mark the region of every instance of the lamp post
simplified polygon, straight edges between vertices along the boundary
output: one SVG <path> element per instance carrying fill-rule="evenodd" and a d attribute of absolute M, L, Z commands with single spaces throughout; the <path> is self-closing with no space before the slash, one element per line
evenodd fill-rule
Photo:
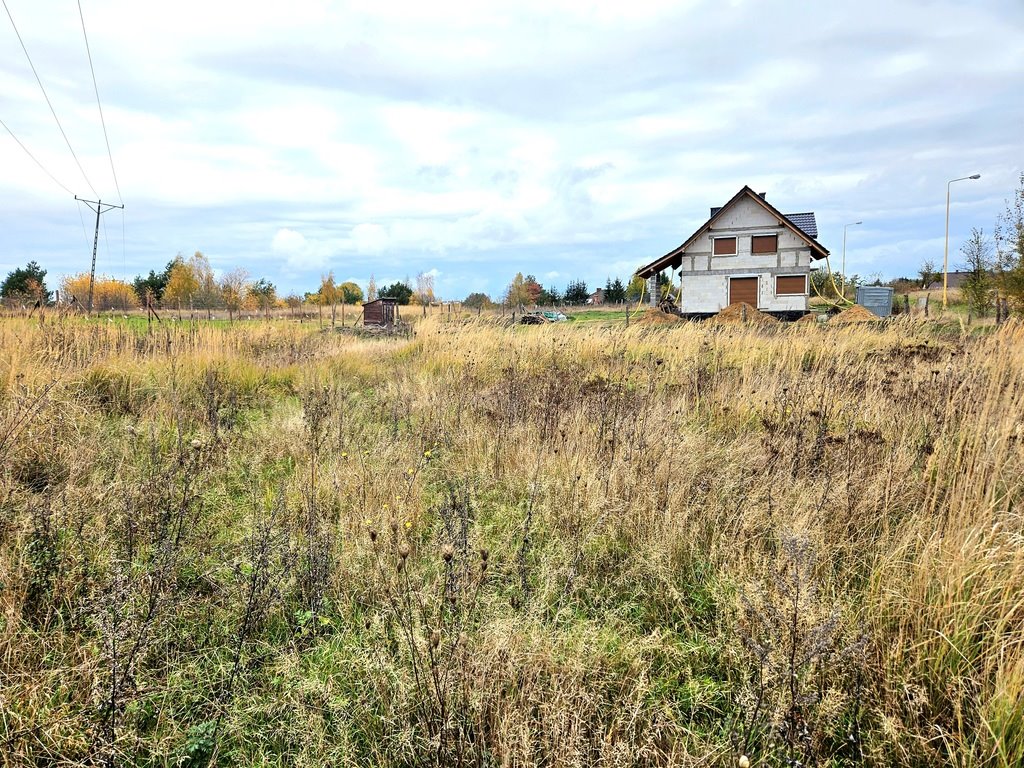
<path fill-rule="evenodd" d="M 947 181 L 946 225 L 945 230 L 944 260 L 943 263 L 943 308 L 944 312 L 948 306 L 947 294 L 948 288 L 948 251 L 949 229 L 950 203 L 950 189 L 952 183 L 964 180 L 976 180 L 981 178 L 981 174 L 976 174 Z"/>
<path fill-rule="evenodd" d="M 858 222 L 849 223 L 844 225 L 843 249 L 842 256 L 842 269 L 841 267 L 842 281 L 841 279 L 843 297 L 845 300 L 845 291 L 846 269 L 845 265 L 846 257 L 846 248 L 847 230 L 849 226 L 861 225 L 863 221 L 856 221 Z"/>

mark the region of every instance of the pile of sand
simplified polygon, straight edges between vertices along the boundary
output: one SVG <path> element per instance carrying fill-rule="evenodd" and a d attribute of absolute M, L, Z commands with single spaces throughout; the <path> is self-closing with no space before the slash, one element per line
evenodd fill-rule
<path fill-rule="evenodd" d="M 820 322 L 817 313 L 813 312 L 808 313 L 797 320 L 797 322 L 808 323 L 812 323 L 816 324 Z"/>
<path fill-rule="evenodd" d="M 859 305 L 854 305 L 836 315 L 830 320 L 830 324 L 843 324 L 860 323 L 878 321 L 880 318 L 869 310 Z"/>
<path fill-rule="evenodd" d="M 727 307 L 711 318 L 710 321 L 726 324 L 735 324 L 768 325 L 778 323 L 778 319 L 766 313 L 760 311 L 751 305 L 741 302 Z"/>
<path fill-rule="evenodd" d="M 630 324 L 635 323 L 639 325 L 666 325 L 675 324 L 683 321 L 683 319 L 677 315 L 667 313 L 655 308 L 648 308 L 643 314 L 637 317 L 630 316 Z"/>

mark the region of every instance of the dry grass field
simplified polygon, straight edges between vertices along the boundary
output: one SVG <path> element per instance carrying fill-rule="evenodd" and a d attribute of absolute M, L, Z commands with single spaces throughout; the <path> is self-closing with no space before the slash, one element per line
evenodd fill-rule
<path fill-rule="evenodd" d="M 0 320 L 0 764 L 14 765 L 265 766 L 594 766 L 785 765 L 1020 766 L 1024 756 L 1024 325 L 965 335 L 912 320 L 832 328 L 813 324 L 502 327 L 486 317 L 428 317 L 410 339 L 369 339 L 288 323 L 138 325 L 70 319 Z"/>

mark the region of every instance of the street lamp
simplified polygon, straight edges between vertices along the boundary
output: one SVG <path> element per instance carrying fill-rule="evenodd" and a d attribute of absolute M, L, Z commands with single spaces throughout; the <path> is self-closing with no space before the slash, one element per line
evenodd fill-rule
<path fill-rule="evenodd" d="M 843 297 L 845 300 L 845 290 L 846 270 L 845 266 L 846 256 L 846 249 L 847 229 L 849 226 L 862 225 L 863 221 L 856 221 L 858 222 L 849 223 L 844 225 L 843 249 L 842 256 L 842 266 L 841 270 L 842 280 L 841 279 L 842 287 Z"/>
<path fill-rule="evenodd" d="M 947 298 L 948 282 L 948 252 L 949 230 L 950 198 L 950 188 L 952 183 L 964 180 L 976 180 L 981 178 L 981 174 L 974 174 L 969 176 L 950 180 L 947 184 L 946 222 L 943 271 L 943 310 L 946 311 L 948 304 Z"/>

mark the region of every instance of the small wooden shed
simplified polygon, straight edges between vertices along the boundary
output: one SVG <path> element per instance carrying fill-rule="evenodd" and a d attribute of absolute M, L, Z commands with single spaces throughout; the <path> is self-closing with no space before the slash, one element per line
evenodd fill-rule
<path fill-rule="evenodd" d="M 363 326 L 389 327 L 395 325 L 399 319 L 398 300 L 393 298 L 380 298 L 363 304 Z"/>

